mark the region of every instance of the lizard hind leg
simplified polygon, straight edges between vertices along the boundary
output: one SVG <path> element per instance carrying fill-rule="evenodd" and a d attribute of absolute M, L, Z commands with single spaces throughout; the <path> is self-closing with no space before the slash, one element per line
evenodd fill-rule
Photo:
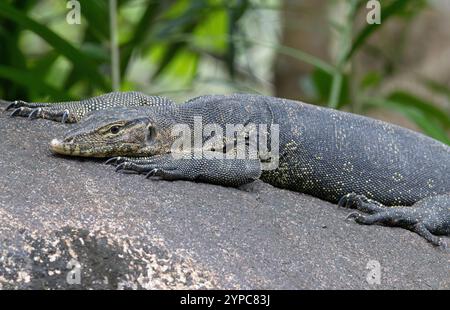
<path fill-rule="evenodd" d="M 346 218 L 353 218 L 357 223 L 367 225 L 380 224 L 385 226 L 389 226 L 405 228 L 418 234 L 434 245 L 446 248 L 446 243 L 435 235 L 450 235 L 450 194 L 427 197 L 417 202 L 413 206 L 407 207 L 386 207 L 378 203 L 353 194 L 350 194 L 343 197 L 339 203 L 339 205 L 348 207 L 355 206 L 358 211 L 369 213 L 371 215 L 363 215 L 357 212 L 350 213 Z"/>

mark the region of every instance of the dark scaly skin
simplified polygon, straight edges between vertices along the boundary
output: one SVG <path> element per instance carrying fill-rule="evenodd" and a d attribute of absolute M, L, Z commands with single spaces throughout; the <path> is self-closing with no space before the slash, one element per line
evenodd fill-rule
<path fill-rule="evenodd" d="M 431 233 L 443 235 L 450 235 L 450 226 L 448 222 L 450 218 L 450 195 L 446 194 L 427 197 L 417 202 L 411 207 L 403 207 L 389 208 L 375 201 L 368 199 L 365 196 L 352 193 L 343 197 L 339 202 L 339 206 L 352 207 L 371 215 L 364 216 L 356 212 L 350 213 L 347 218 L 354 218 L 357 223 L 368 225 L 377 224 L 383 224 L 389 226 L 394 226 L 403 227 L 415 232 L 430 242 L 435 245 L 441 245 L 441 240 Z"/>
<path fill-rule="evenodd" d="M 172 104 L 174 103 L 166 98 L 155 96 L 149 96 L 139 92 L 114 92 L 80 101 L 75 101 L 52 103 L 28 103 L 24 101 L 18 100 L 10 102 L 6 110 L 13 110 L 10 116 L 23 116 L 23 117 L 48 119 L 65 123 L 75 123 L 80 121 L 89 112 L 102 110 L 119 107 L 126 107 L 149 106 Z"/>
<path fill-rule="evenodd" d="M 166 109 L 172 109 L 172 104 L 166 105 L 159 105 L 144 107 L 119 107 L 99 111 L 89 114 L 83 119 L 61 139 L 53 139 L 50 143 L 51 150 L 56 153 L 73 156 L 94 157 L 98 157 L 103 158 L 117 156 L 126 156 L 133 154 L 134 157 L 147 155 L 145 144 L 146 142 L 146 134 L 147 120 L 145 116 L 146 111 L 153 109 L 156 111 L 162 111 Z"/>
<path fill-rule="evenodd" d="M 140 125 L 132 126 L 117 139 L 124 143 L 131 136 L 145 136 L 145 142 L 140 151 L 122 155 L 131 156 L 148 156 L 148 158 L 117 158 L 110 161 L 118 164 L 117 170 L 127 170 L 171 180 L 181 179 L 237 186 L 258 178 L 276 186 L 305 193 L 371 214 L 367 216 L 353 213 L 349 216 L 362 224 L 381 224 L 406 228 L 417 233 L 436 245 L 443 244 L 442 240 L 433 235 L 450 235 L 450 179 L 450 150 L 448 146 L 422 135 L 397 126 L 359 116 L 291 101 L 267 97 L 246 95 L 210 96 L 196 98 L 175 109 L 158 112 L 144 108 Z M 194 115 L 202 116 L 204 123 L 275 123 L 280 124 L 280 142 L 281 156 L 279 168 L 273 171 L 262 171 L 259 160 L 249 160 L 173 159 L 170 153 L 173 140 L 169 133 L 173 125 L 180 123 L 192 125 Z M 385 208 L 389 206 L 414 206 L 406 208 Z M 97 145 L 99 155 L 102 147 Z M 149 136 L 149 127 L 153 133 Z"/>
<path fill-rule="evenodd" d="M 415 132 L 394 125 L 352 114 L 277 98 L 249 95 L 233 95 L 229 96 L 206 96 L 193 99 L 180 106 L 161 110 L 144 108 L 136 113 L 124 110 L 109 120 L 95 121 L 51 146 L 54 152 L 70 155 L 107 157 L 116 156 L 129 156 L 111 159 L 118 164 L 117 169 L 133 171 L 170 180 L 182 179 L 234 186 L 238 186 L 258 178 L 275 186 L 301 192 L 348 207 L 353 207 L 372 215 L 351 214 L 356 221 L 363 224 L 381 224 L 406 228 L 416 232 L 435 245 L 444 245 L 442 240 L 433 235 L 450 235 L 450 147 Z M 171 147 L 174 139 L 170 134 L 172 127 L 180 123 L 193 127 L 193 116 L 202 116 L 203 123 L 234 124 L 259 123 L 280 125 L 280 166 L 274 171 L 261 171 L 261 163 L 265 158 L 262 153 L 257 160 L 173 159 Z M 77 145 L 83 145 L 88 141 L 96 147 L 87 152 L 76 152 Z M 125 121 L 121 129 L 113 135 L 107 130 L 111 125 Z M 408 206 L 413 207 L 385 209 L 385 206 Z M 130 149 L 122 146 L 141 140 Z M 69 144 L 69 148 L 60 147 Z"/>

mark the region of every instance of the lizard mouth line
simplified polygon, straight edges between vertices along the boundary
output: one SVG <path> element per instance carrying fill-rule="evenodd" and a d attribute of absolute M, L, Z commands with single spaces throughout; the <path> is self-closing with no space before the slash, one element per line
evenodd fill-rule
<path fill-rule="evenodd" d="M 50 143 L 49 147 L 52 152 L 57 154 L 66 155 L 85 157 L 108 157 L 112 154 L 117 154 L 121 152 L 118 149 L 106 144 L 100 147 L 96 147 L 91 143 L 78 143 L 68 142 L 62 141 L 58 139 L 53 139 Z M 131 143 L 127 143 L 122 145 L 121 150 L 127 153 L 132 149 L 139 149 L 142 145 Z"/>

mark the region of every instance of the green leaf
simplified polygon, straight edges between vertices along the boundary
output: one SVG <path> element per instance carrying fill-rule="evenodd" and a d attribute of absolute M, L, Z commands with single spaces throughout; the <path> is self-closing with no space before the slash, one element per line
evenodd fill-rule
<path fill-rule="evenodd" d="M 319 69 L 316 69 L 312 74 L 312 81 L 318 97 L 316 100 L 322 103 L 326 103 L 330 102 L 332 94 L 332 87 L 333 83 L 334 75 Z M 339 97 L 333 99 L 338 104 L 333 108 L 341 108 L 349 102 L 349 91 L 348 76 L 344 75 L 343 74 L 341 82 L 337 84 L 340 88 L 338 94 L 339 92 Z"/>
<path fill-rule="evenodd" d="M 186 42 L 177 42 L 167 46 L 164 50 L 162 57 L 159 61 L 158 66 L 152 77 L 152 80 L 154 80 L 160 76 L 167 68 L 177 56 L 180 52 L 181 53 L 185 46 L 187 45 Z"/>
<path fill-rule="evenodd" d="M 43 79 L 47 74 L 57 59 L 59 55 L 57 53 L 53 52 L 49 52 L 49 53 L 45 55 L 36 61 L 33 65 L 31 69 L 32 75 L 37 76 L 41 79 Z"/>
<path fill-rule="evenodd" d="M 199 57 L 197 53 L 190 52 L 185 50 L 179 52 L 175 58 L 170 62 L 165 71 L 164 77 L 160 78 L 166 78 L 175 84 L 176 81 L 178 85 L 185 85 L 191 82 L 195 75 L 197 71 L 198 61 Z"/>
<path fill-rule="evenodd" d="M 3 77 L 23 86 L 33 92 L 45 95 L 50 95 L 53 99 L 60 100 L 67 100 L 68 98 L 67 94 L 51 86 L 40 79 L 37 79 L 27 71 L 5 66 L 0 66 L 0 77 Z"/>
<path fill-rule="evenodd" d="M 124 75 L 128 66 L 133 52 L 143 41 L 145 37 L 150 35 L 153 27 L 155 18 L 160 14 L 163 8 L 162 2 L 158 1 L 150 1 L 147 6 L 146 10 L 134 28 L 133 35 L 129 40 L 129 41 L 121 45 L 121 74 Z M 171 3 L 171 1 L 168 2 Z"/>
<path fill-rule="evenodd" d="M 319 69 L 331 75 L 337 71 L 334 66 L 312 55 L 300 50 L 290 47 L 278 44 L 267 43 L 258 41 L 259 40 L 254 40 L 246 38 L 235 37 L 231 39 L 250 43 L 256 45 L 267 47 L 273 49 L 279 53 L 289 56 L 311 65 L 318 69 Z"/>
<path fill-rule="evenodd" d="M 427 112 L 428 108 L 423 109 L 422 104 L 416 105 L 407 103 L 401 100 L 399 101 L 389 99 L 379 98 L 369 98 L 363 103 L 366 108 L 376 107 L 380 107 L 385 108 L 399 112 L 404 115 L 418 126 L 423 132 L 432 137 L 442 142 L 450 145 L 450 139 L 445 129 L 438 123 L 434 117 L 433 118 L 434 113 L 430 115 L 430 112 Z"/>
<path fill-rule="evenodd" d="M 198 26 L 194 32 L 192 37 L 191 44 L 200 49 L 204 50 L 208 50 L 214 53 L 220 54 L 224 54 L 228 46 L 230 40 L 227 40 L 228 16 L 227 12 L 224 8 L 219 10 L 209 12 Z"/>
<path fill-rule="evenodd" d="M 110 89 L 110 87 L 101 74 L 96 69 L 96 64 L 86 55 L 76 48 L 70 43 L 59 36 L 53 31 L 41 24 L 30 18 L 7 3 L 2 1 L 0 4 L 0 16 L 13 21 L 25 28 L 30 30 L 38 35 L 54 48 L 57 51 L 71 61 L 79 74 L 89 78 L 92 83 L 99 86 L 105 91 Z"/>
<path fill-rule="evenodd" d="M 81 8 L 81 12 L 84 17 L 88 21 L 89 25 L 86 29 L 89 31 L 100 41 L 109 39 L 109 27 L 108 20 L 109 22 L 108 9 L 107 2 L 102 0 L 80 0 Z"/>
<path fill-rule="evenodd" d="M 190 37 L 195 31 L 196 27 L 200 24 L 204 17 L 205 13 L 202 9 L 204 5 L 203 1 L 193 1 L 190 5 L 181 15 L 167 23 L 167 24 L 163 29 L 158 32 L 157 37 L 161 38 L 178 31 L 180 40 L 171 43 L 165 48 L 156 70 L 151 79 L 155 80 L 169 65 L 177 56 L 180 53 L 185 49 L 188 44 L 189 40 L 187 40 L 183 37 Z"/>
<path fill-rule="evenodd" d="M 450 115 L 440 108 L 418 97 L 412 95 L 408 93 L 401 91 L 397 91 L 388 96 L 388 100 L 395 102 L 400 105 L 407 107 L 410 106 L 415 108 L 420 111 L 431 119 L 438 121 L 444 128 L 450 128 Z"/>
<path fill-rule="evenodd" d="M 18 46 L 18 32 L 14 24 L 4 30 L 0 23 L 0 42 L 3 42 L 0 45 L 0 65 L 9 65 L 15 68 L 20 69 L 26 69 L 26 61 L 25 57 L 21 51 Z M 15 84 L 10 81 L 1 78 L 0 82 L 4 91 L 3 96 L 14 98 L 27 98 L 28 93 L 27 95 L 24 91 L 19 85 Z"/>
<path fill-rule="evenodd" d="M 407 117 L 413 121 L 428 135 L 438 140 L 450 145 L 450 139 L 445 130 L 438 126 L 432 123 L 427 116 L 423 114 L 418 111 L 410 110 L 405 110 L 404 113 Z"/>
<path fill-rule="evenodd" d="M 424 84 L 430 89 L 435 92 L 443 95 L 448 97 L 449 101 L 450 99 L 450 87 L 444 84 L 434 81 L 430 79 L 422 79 Z"/>
<path fill-rule="evenodd" d="M 360 88 L 363 90 L 373 87 L 374 87 L 380 84 L 382 78 L 379 72 L 373 71 L 372 72 L 368 72 L 362 79 L 360 84 Z"/>
<path fill-rule="evenodd" d="M 362 29 L 356 36 L 353 43 L 351 48 L 344 59 L 349 60 L 352 56 L 366 41 L 374 32 L 382 27 L 390 17 L 394 16 L 398 13 L 402 12 L 408 4 L 412 2 L 416 2 L 417 0 L 396 0 L 388 5 L 381 5 L 381 16 L 382 20 L 381 24 L 369 24 Z"/>

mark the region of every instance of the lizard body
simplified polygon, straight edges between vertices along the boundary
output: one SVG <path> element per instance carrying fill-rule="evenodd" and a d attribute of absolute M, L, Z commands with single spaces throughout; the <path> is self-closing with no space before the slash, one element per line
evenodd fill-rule
<path fill-rule="evenodd" d="M 65 139 L 52 141 L 51 147 L 54 152 L 70 155 L 103 157 L 126 156 L 115 160 L 119 170 L 130 170 L 171 180 L 183 179 L 232 186 L 238 186 L 252 181 L 258 178 L 275 186 L 304 193 L 370 214 L 365 216 L 355 212 L 349 215 L 359 223 L 399 226 L 412 230 L 436 245 L 443 244 L 436 235 L 450 235 L 450 147 L 423 135 L 404 128 L 362 116 L 283 99 L 263 96 L 238 94 L 227 96 L 205 96 L 193 99 L 181 105 L 158 105 L 139 108 L 118 109 L 96 113 L 81 123 L 79 128 L 69 133 Z M 262 170 L 263 163 L 272 157 L 258 150 L 256 158 L 237 158 L 231 160 L 223 157 L 230 137 L 221 140 L 222 146 L 204 144 L 212 139 L 217 131 L 225 132 L 227 124 L 279 126 L 278 164 L 276 169 Z M 217 124 L 215 133 L 201 134 L 202 151 L 211 152 L 213 158 L 195 157 L 173 158 L 179 150 L 172 148 L 177 139 L 173 135 L 173 127 L 180 124 L 195 132 L 195 118 L 201 118 L 203 124 Z M 250 134 L 241 128 L 231 138 L 231 142 L 235 143 L 241 133 L 246 140 Z M 268 130 L 265 137 L 270 143 L 273 131 Z"/>

